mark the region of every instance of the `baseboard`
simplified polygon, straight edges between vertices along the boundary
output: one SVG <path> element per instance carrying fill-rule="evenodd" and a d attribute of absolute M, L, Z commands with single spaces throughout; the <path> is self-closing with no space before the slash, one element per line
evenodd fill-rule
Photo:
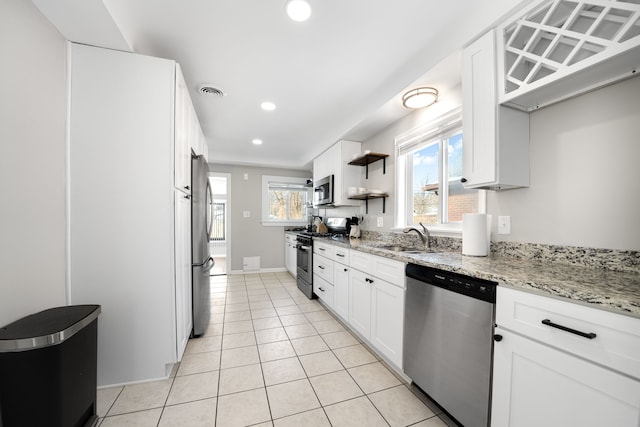
<path fill-rule="evenodd" d="M 232 269 L 230 273 L 227 274 L 231 275 L 246 274 L 244 275 L 253 274 L 268 273 L 287 272 L 286 268 L 282 267 L 278 268 L 264 268 L 259 270 L 251 271 L 237 270 L 233 270 Z"/>

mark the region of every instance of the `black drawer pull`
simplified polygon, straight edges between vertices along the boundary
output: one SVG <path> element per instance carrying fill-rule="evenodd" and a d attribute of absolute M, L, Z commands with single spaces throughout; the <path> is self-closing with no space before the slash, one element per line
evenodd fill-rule
<path fill-rule="evenodd" d="M 564 326 L 554 323 L 550 320 L 549 319 L 545 319 L 541 321 L 542 324 L 555 328 L 574 334 L 590 339 L 594 339 L 597 335 L 594 333 L 587 333 L 583 332 Z"/>
<path fill-rule="evenodd" d="M 344 259 L 345 255 L 340 253 L 336 253 L 336 256 L 343 257 Z"/>
<path fill-rule="evenodd" d="M 318 268 L 323 270 L 326 268 L 324 266 L 320 265 L 318 265 Z"/>

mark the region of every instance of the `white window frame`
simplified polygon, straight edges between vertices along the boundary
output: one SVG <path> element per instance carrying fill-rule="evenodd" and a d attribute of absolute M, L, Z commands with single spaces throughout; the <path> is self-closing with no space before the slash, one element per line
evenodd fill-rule
<path fill-rule="evenodd" d="M 262 203 L 261 222 L 263 226 L 292 226 L 307 225 L 306 210 L 304 218 L 300 220 L 274 220 L 269 217 L 269 182 L 275 182 L 283 184 L 290 184 L 298 186 L 302 185 L 306 185 L 308 178 L 262 175 Z M 308 194 L 308 202 L 309 200 L 310 194 Z"/>
<path fill-rule="evenodd" d="M 408 183 L 413 184 L 413 167 L 407 167 L 407 154 L 423 144 L 440 139 L 445 139 L 458 133 L 462 128 L 462 109 L 459 107 L 445 114 L 434 120 L 412 129 L 397 136 L 394 141 L 395 145 L 396 173 L 395 224 L 394 231 L 400 231 L 405 227 L 414 225 L 410 219 L 412 215 L 408 212 L 409 198 L 413 193 L 413 188 L 408 188 Z M 462 223 L 442 223 L 441 214 L 447 210 L 440 207 L 438 213 L 438 224 L 427 224 L 428 229 L 433 235 L 450 236 L 460 236 L 462 232 Z M 478 189 L 478 213 L 486 213 L 486 191 Z M 442 164 L 442 145 L 440 145 L 439 154 L 439 168 L 441 177 L 449 176 Z M 448 187 L 443 181 L 440 196 L 440 203 L 448 193 Z"/>

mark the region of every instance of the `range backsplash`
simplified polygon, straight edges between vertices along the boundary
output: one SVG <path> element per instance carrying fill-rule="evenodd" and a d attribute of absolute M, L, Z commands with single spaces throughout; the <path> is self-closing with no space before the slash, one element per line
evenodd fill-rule
<path fill-rule="evenodd" d="M 491 241 L 491 256 L 510 257 L 516 259 L 525 259 L 607 269 L 617 271 L 636 273 L 640 273 L 640 252 L 593 248 L 512 242 L 499 242 Z M 417 235 L 413 233 L 409 234 L 362 230 L 362 240 L 372 240 L 394 245 L 402 245 L 416 247 L 422 247 L 422 243 Z M 447 251 L 461 251 L 462 245 L 462 238 L 430 236 L 430 247 Z"/>

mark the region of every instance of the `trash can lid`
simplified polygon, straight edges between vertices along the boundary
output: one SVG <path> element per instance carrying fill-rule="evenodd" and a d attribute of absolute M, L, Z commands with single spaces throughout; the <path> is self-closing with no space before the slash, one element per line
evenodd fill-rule
<path fill-rule="evenodd" d="M 68 339 L 95 320 L 101 312 L 101 305 L 72 305 L 48 309 L 25 317 L 5 326 L 0 329 L 0 352 L 16 352 L 35 349 L 59 344 Z"/>

